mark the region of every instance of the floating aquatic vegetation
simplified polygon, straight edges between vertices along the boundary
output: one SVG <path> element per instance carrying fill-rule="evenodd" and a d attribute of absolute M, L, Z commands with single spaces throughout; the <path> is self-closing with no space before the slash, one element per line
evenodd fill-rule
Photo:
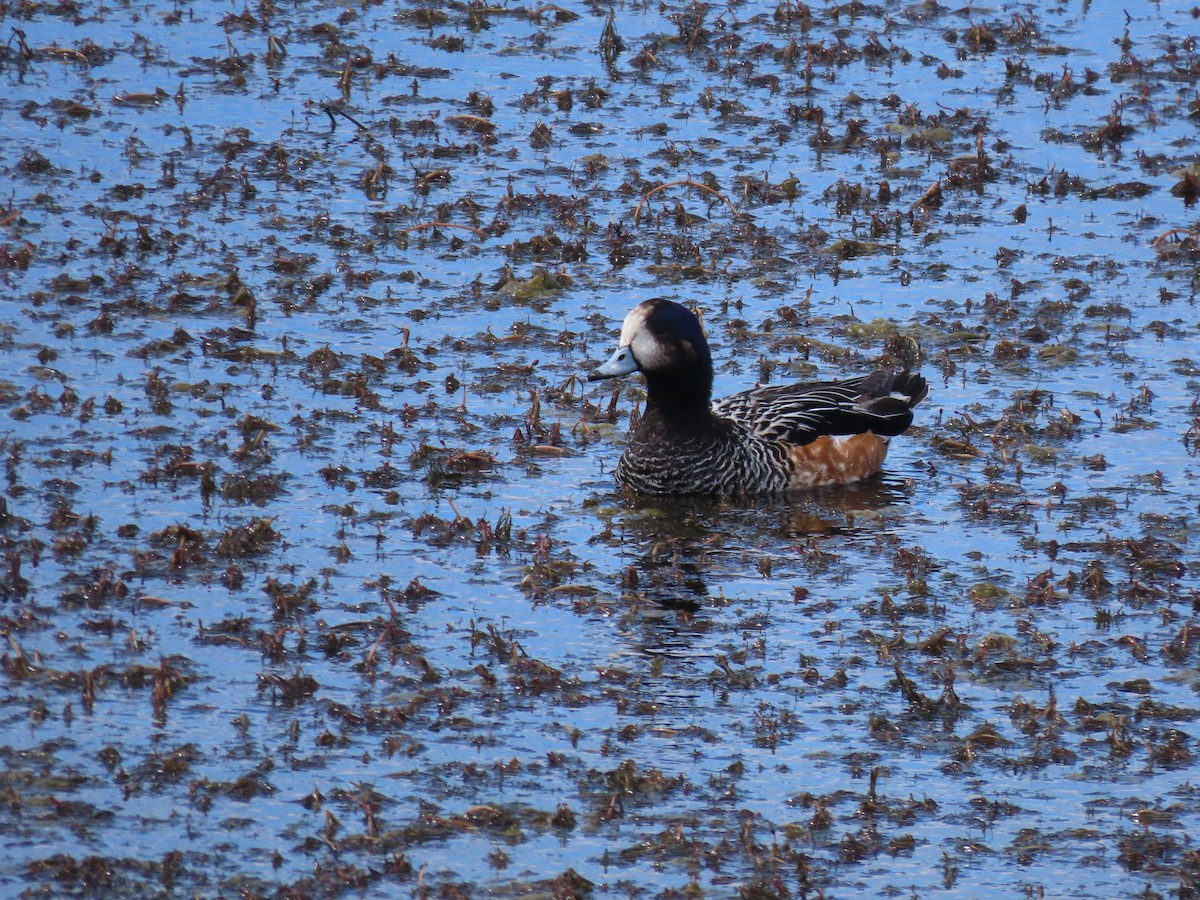
<path fill-rule="evenodd" d="M 761 8 L 458 5 L 143 10 L 23 6 L 2 48 L 0 266 L 10 314 L 0 326 L 0 633 L 7 746 L 0 749 L 1 884 L 18 890 L 346 895 L 365 892 L 785 895 L 1051 889 L 1070 866 L 1085 894 L 1194 891 L 1196 817 L 1180 779 L 1193 761 L 1196 578 L 1191 471 L 1196 451 L 1194 145 L 1196 58 L 1186 9 L 883 7 L 782 2 Z M 728 388 L 854 375 L 880 365 L 923 369 L 933 404 L 877 482 L 787 499 L 643 502 L 616 493 L 610 471 L 643 398 L 636 381 L 601 393 L 581 380 L 633 301 L 667 293 L 699 310 Z"/>

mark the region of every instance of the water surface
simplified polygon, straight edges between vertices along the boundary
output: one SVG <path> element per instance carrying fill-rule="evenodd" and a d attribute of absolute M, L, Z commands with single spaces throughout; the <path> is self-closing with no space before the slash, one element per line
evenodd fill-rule
<path fill-rule="evenodd" d="M 557 895 L 944 896 L 1137 896 L 1195 891 L 1197 804 L 1190 782 L 1196 689 L 1195 447 L 1197 18 L 1180 7 L 859 5 L 421 6 L 308 2 L 286 6 L 30 4 L 6 8 L 0 110 L 3 457 L 2 885 L 9 894 Z M 718 361 L 717 392 L 917 361 L 934 390 L 878 480 L 857 487 L 755 501 L 640 502 L 617 493 L 611 478 L 640 386 L 589 386 L 579 377 L 610 353 L 624 312 L 651 296 L 671 296 L 701 311 Z"/>

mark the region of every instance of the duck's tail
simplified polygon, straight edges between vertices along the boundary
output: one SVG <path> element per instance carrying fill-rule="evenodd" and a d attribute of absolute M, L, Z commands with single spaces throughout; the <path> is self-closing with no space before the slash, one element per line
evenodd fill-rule
<path fill-rule="evenodd" d="M 870 428 L 875 434 L 885 438 L 901 434 L 909 427 L 913 419 L 912 409 L 928 396 L 929 386 L 925 378 L 917 373 L 879 370 L 867 378 L 862 385 L 862 394 L 858 406 L 872 417 Z"/>

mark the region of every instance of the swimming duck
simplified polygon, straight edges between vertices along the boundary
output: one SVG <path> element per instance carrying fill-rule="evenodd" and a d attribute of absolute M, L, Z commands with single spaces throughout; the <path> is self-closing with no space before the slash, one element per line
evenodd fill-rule
<path fill-rule="evenodd" d="M 626 315 L 615 354 L 587 377 L 591 382 L 641 371 L 646 379 L 648 394 L 646 409 L 628 441 L 615 473 L 619 484 L 637 493 L 656 495 L 707 494 L 761 494 L 855 482 L 879 472 L 891 438 L 904 432 L 914 419 L 912 409 L 928 395 L 928 384 L 919 374 L 883 370 L 836 382 L 808 383 L 754 388 L 712 403 L 713 368 L 711 352 L 697 316 L 682 305 L 662 298 L 641 303 Z"/>

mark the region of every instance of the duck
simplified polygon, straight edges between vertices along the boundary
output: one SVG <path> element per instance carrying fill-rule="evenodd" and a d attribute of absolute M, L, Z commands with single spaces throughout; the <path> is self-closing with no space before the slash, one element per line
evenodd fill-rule
<path fill-rule="evenodd" d="M 926 378 L 908 371 L 881 370 L 844 380 L 756 387 L 712 402 L 714 371 L 711 351 L 698 317 L 676 301 L 660 298 L 640 302 L 624 319 L 616 351 L 587 377 L 593 382 L 641 372 L 648 388 L 645 410 L 628 439 L 615 473 L 618 485 L 639 495 L 763 495 L 848 484 L 871 478 L 881 470 L 891 438 L 904 433 L 913 422 L 915 407 L 929 395 Z"/>

